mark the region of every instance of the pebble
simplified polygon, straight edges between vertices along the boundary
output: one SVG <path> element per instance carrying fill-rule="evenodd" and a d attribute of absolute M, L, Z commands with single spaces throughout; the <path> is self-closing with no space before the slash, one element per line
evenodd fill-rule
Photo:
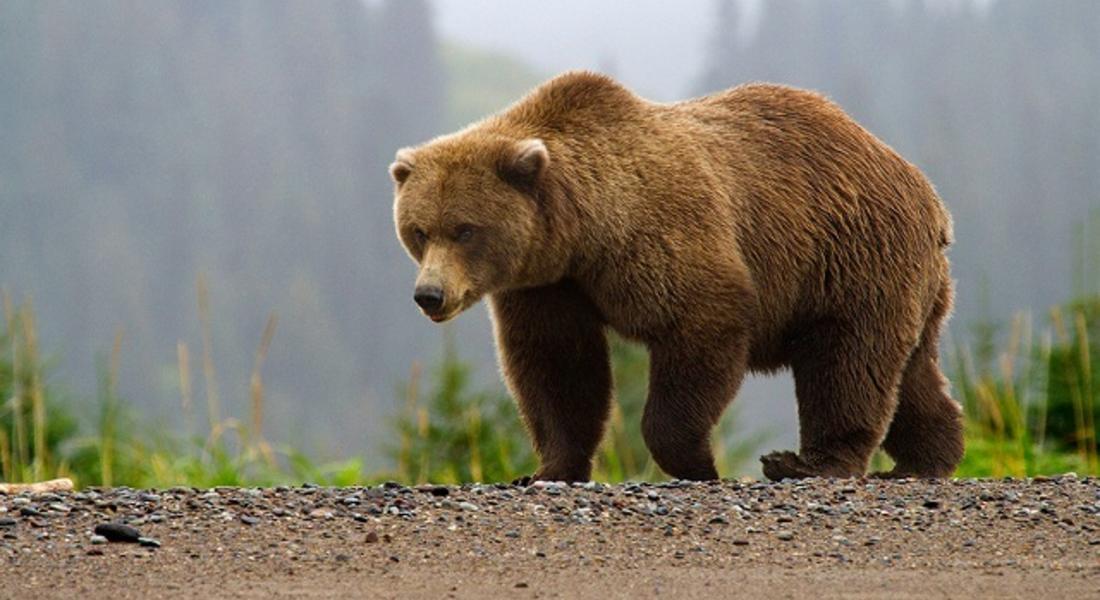
<path fill-rule="evenodd" d="M 379 537 L 378 533 L 374 531 L 371 531 L 366 534 L 365 541 L 367 543 L 376 543 L 379 541 Z"/>
<path fill-rule="evenodd" d="M 14 518 L 8 517 L 2 517 L 0 520 L 0 528 L 12 528 L 16 526 L 18 522 Z"/>
<path fill-rule="evenodd" d="M 778 540 L 785 541 L 790 541 L 794 539 L 794 533 L 786 530 L 781 531 L 777 532 L 776 536 Z"/>
<path fill-rule="evenodd" d="M 142 535 L 139 530 L 131 526 L 120 523 L 105 523 L 96 526 L 94 530 L 95 534 L 103 536 L 110 542 L 129 543 L 138 543 Z"/>
<path fill-rule="evenodd" d="M 139 537 L 137 540 L 140 546 L 152 548 L 161 548 L 161 543 L 157 540 L 152 538 L 144 537 Z"/>
<path fill-rule="evenodd" d="M 247 515 L 242 515 L 238 518 L 241 522 L 247 525 L 257 525 L 261 520 L 253 516 Z"/>
<path fill-rule="evenodd" d="M 468 502 L 463 501 L 458 503 L 459 508 L 466 511 L 477 511 L 481 509 L 478 505 Z"/>
<path fill-rule="evenodd" d="M 104 536 L 96 534 L 98 535 L 93 535 L 90 539 L 90 543 L 94 545 L 99 545 L 108 543 L 108 539 Z"/>

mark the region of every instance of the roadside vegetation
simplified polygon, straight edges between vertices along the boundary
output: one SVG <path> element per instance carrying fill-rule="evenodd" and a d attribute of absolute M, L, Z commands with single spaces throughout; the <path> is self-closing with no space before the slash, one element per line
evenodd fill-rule
<path fill-rule="evenodd" d="M 353 485 L 393 479 L 406 483 L 488 481 L 507 481 L 532 472 L 536 462 L 517 412 L 509 396 L 500 387 L 478 388 L 473 382 L 473 368 L 461 359 L 448 338 L 441 360 L 426 370 L 415 364 L 400 390 L 402 408 L 392 418 L 393 439 L 377 450 L 389 457 L 392 470 L 368 473 L 359 459 L 320 463 L 292 447 L 269 441 L 264 435 L 263 362 L 277 327 L 272 314 L 258 341 L 250 383 L 250 414 L 246 417 L 222 416 L 210 343 L 210 319 L 205 287 L 200 279 L 198 300 L 203 342 L 196 361 L 185 343 L 178 346 L 179 406 L 185 426 L 180 430 L 143 421 L 117 393 L 122 331 L 117 334 L 101 368 L 95 401 L 76 397 L 52 380 L 49 356 L 39 347 L 36 318 L 31 301 L 17 303 L 3 294 L 0 345 L 0 481 L 19 482 L 71 476 L 79 486 L 122 485 L 137 487 L 260 485 L 310 482 L 334 485 Z M 968 340 L 948 345 L 946 359 L 955 398 L 961 402 L 967 418 L 967 452 L 957 477 L 1018 477 L 1068 472 L 1100 475 L 1096 428 L 1100 418 L 1100 294 L 1052 308 L 1037 324 L 1030 315 L 1020 314 L 1005 329 L 986 323 L 974 327 Z M 594 477 L 602 481 L 655 480 L 663 478 L 646 450 L 638 428 L 648 380 L 648 363 L 644 349 L 616 338 L 611 342 L 617 399 L 606 438 L 596 460 Z M 755 457 L 768 432 L 739 432 L 735 404 L 714 434 L 720 472 L 729 478 L 755 469 Z M 202 371 L 204 398 L 193 398 L 195 370 Z M 206 416 L 201 425 L 194 422 L 200 403 Z"/>

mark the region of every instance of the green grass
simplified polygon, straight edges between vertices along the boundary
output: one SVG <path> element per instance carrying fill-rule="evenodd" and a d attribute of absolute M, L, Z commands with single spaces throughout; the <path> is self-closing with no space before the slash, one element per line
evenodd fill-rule
<path fill-rule="evenodd" d="M 998 349 L 993 340 L 997 329 L 986 326 L 978 328 L 974 346 L 956 346 L 952 358 L 955 394 L 965 410 L 967 453 L 956 475 L 963 477 L 1029 476 L 1072 471 L 1082 475 L 1100 475 L 1097 445 L 1096 425 L 1100 415 L 1100 339 L 1100 295 L 1052 309 L 1044 327 L 1036 335 L 1031 318 L 1020 314 L 1013 320 L 1004 343 Z"/>
<path fill-rule="evenodd" d="M 276 321 L 273 315 L 262 333 L 250 379 L 251 413 L 247 424 L 235 418 L 221 418 L 216 388 L 216 372 L 210 358 L 210 322 L 205 285 L 199 280 L 199 305 L 204 339 L 203 360 L 206 381 L 208 429 L 204 437 L 191 436 L 144 422 L 118 394 L 119 359 L 124 339 L 121 331 L 116 335 L 110 356 L 101 366 L 94 414 L 76 415 L 74 407 L 82 404 L 48 384 L 48 367 L 39 356 L 33 308 L 29 300 L 18 306 L 3 294 L 4 321 L 0 333 L 0 398 L 6 399 L 0 411 L 0 480 L 11 482 L 37 481 L 59 477 L 71 477 L 77 485 L 160 487 L 187 485 L 199 487 L 270 485 L 309 482 L 333 485 L 363 484 L 375 480 L 365 476 L 360 459 L 319 464 L 293 448 L 269 443 L 263 435 L 264 404 L 262 366 L 275 332 Z M 179 369 L 182 411 L 187 415 L 192 410 L 190 360 L 187 346 L 179 344 Z"/>

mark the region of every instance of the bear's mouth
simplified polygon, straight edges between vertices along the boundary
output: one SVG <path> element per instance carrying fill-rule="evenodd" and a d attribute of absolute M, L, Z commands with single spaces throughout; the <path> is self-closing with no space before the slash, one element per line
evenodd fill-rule
<path fill-rule="evenodd" d="M 478 296 L 468 291 L 462 295 L 461 300 L 457 305 L 452 306 L 450 310 L 442 310 L 432 313 L 433 312 L 422 311 L 429 319 L 435 323 L 441 323 L 450 320 L 470 307 L 478 300 Z"/>
<path fill-rule="evenodd" d="M 435 323 L 441 323 L 450 320 L 462 311 L 463 307 L 460 306 L 450 310 L 431 313 L 432 312 L 423 311 L 426 316 Z"/>

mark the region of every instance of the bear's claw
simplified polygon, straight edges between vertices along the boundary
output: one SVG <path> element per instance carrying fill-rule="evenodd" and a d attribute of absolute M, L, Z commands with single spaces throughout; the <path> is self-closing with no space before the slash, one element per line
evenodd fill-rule
<path fill-rule="evenodd" d="M 763 468 L 763 474 L 772 481 L 779 481 L 783 479 L 798 479 L 819 476 L 818 470 L 804 461 L 798 454 L 790 451 L 775 451 L 760 457 Z"/>

